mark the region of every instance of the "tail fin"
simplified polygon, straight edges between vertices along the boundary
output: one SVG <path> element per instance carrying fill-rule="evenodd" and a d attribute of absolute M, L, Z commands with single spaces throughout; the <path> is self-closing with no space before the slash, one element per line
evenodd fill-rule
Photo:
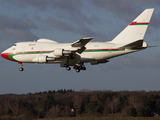
<path fill-rule="evenodd" d="M 143 41 L 144 36 L 146 31 L 154 9 L 153 8 L 151 9 L 147 9 L 145 10 L 132 22 L 119 34 L 111 41 L 115 43 L 128 44 L 133 43 L 140 40 L 141 41 Z"/>

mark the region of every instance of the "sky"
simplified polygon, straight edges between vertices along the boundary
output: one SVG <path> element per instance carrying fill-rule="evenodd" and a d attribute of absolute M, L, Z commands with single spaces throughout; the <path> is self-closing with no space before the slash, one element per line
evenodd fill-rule
<path fill-rule="evenodd" d="M 0 0 L 0 52 L 4 52 L 3 51 L 17 42 L 32 41 L 42 38 L 47 38 L 62 43 L 72 43 L 84 37 L 94 37 L 93 42 L 97 41 L 102 42 L 109 41 L 113 39 L 144 10 L 148 8 L 153 8 L 155 9 L 153 14 L 145 36 L 144 41 L 148 43 L 149 46 L 159 46 L 157 47 L 151 47 L 139 52 L 134 53 L 110 59 L 108 63 L 104 64 L 96 65 L 85 64 L 87 70 L 76 74 L 75 70 L 68 71 L 64 68 L 61 68 L 59 64 L 33 64 L 23 63 L 24 72 L 19 72 L 19 63 L 10 61 L 0 57 L 0 94 L 23 94 L 47 91 L 49 90 L 72 89 L 76 91 L 87 90 L 97 91 L 98 90 L 102 91 L 106 90 L 117 91 L 159 91 L 160 89 L 160 15 L 160 0 Z"/>

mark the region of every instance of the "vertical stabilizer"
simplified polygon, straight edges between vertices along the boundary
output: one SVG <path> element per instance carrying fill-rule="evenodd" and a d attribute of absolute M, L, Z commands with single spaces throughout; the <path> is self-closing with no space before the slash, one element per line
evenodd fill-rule
<path fill-rule="evenodd" d="M 148 26 L 150 20 L 153 12 L 154 10 L 152 7 L 151 9 L 147 9 L 145 10 L 134 20 L 119 34 L 112 40 L 112 42 L 117 43 L 127 44 L 135 42 L 141 40 L 143 40 L 144 36 Z"/>

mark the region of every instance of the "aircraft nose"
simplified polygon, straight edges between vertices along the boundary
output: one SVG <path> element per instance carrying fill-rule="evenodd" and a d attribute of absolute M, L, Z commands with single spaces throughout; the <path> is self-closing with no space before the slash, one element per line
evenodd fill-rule
<path fill-rule="evenodd" d="M 11 54 L 5 51 L 4 50 L 1 54 L 2 57 L 8 60 L 15 61 L 13 60 L 8 56 Z"/>
<path fill-rule="evenodd" d="M 5 58 L 8 56 L 6 52 L 4 50 L 1 54 L 2 57 Z"/>

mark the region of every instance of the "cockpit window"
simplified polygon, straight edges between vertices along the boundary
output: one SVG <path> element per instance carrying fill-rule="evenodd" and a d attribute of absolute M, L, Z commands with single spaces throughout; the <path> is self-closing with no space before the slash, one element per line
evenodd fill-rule
<path fill-rule="evenodd" d="M 15 46 L 16 46 L 16 44 L 12 45 Z"/>

